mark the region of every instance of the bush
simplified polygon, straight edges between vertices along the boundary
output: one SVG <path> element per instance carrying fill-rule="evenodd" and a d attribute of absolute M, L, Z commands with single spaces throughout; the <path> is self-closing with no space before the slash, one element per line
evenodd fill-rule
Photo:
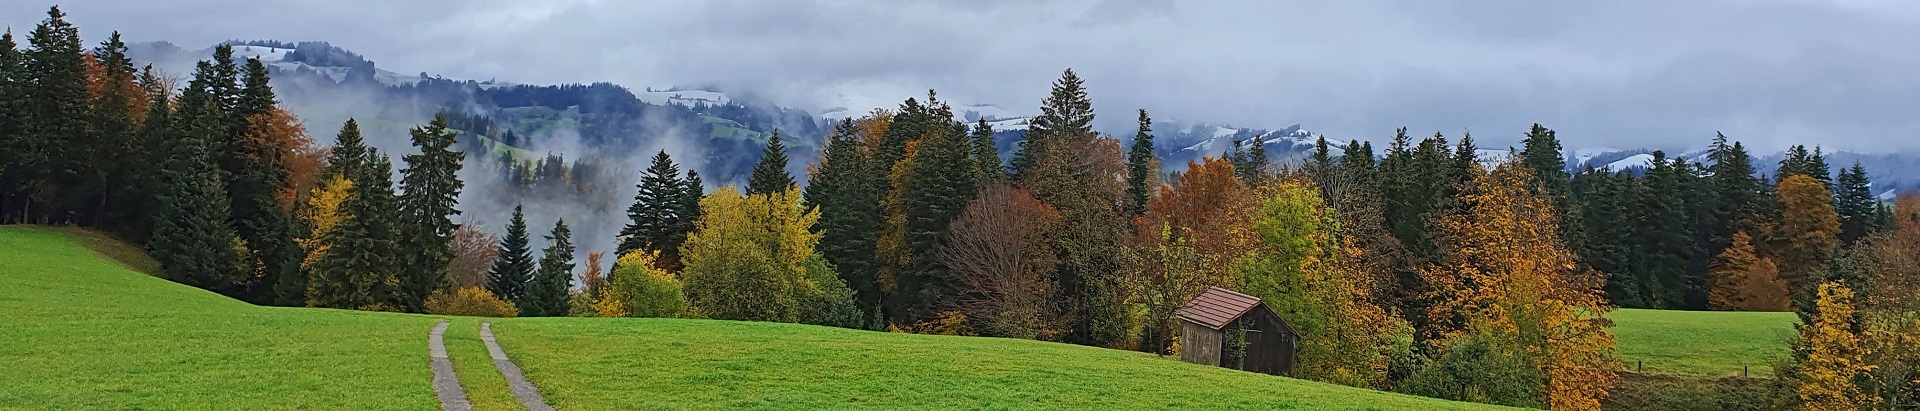
<path fill-rule="evenodd" d="M 500 299 L 481 287 L 465 287 L 453 292 L 442 289 L 431 294 L 425 302 L 425 309 L 428 314 L 491 317 L 515 317 L 519 310 L 513 305 Z"/>
<path fill-rule="evenodd" d="M 1436 360 L 1415 372 L 1397 387 L 1399 392 L 1435 398 L 1522 407 L 1541 408 L 1541 399 L 1545 398 L 1543 378 L 1537 367 L 1520 352 L 1495 345 L 1478 336 L 1466 336 L 1451 346 Z"/>
<path fill-rule="evenodd" d="M 862 315 L 854 302 L 854 294 L 827 261 L 820 254 L 814 254 L 806 260 L 803 267 L 808 280 L 813 286 L 804 289 L 808 294 L 803 300 L 801 323 L 848 328 L 861 328 Z"/>
<path fill-rule="evenodd" d="M 655 253 L 646 251 L 633 251 L 620 258 L 610 276 L 608 287 L 598 301 L 592 303 L 595 313 L 603 317 L 684 317 L 687 313 L 687 302 L 682 292 L 682 284 L 673 274 L 654 266 Z"/>

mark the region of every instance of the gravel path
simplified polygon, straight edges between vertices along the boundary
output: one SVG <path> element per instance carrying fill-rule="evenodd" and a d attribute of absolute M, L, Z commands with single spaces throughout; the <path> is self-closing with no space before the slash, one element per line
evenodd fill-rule
<path fill-rule="evenodd" d="M 480 334 L 491 356 L 496 367 L 506 380 L 513 395 L 530 411 L 553 411 L 554 409 L 545 403 L 543 398 L 531 383 L 526 380 L 520 368 L 511 362 L 496 342 L 489 323 L 482 323 Z"/>
<path fill-rule="evenodd" d="M 433 388 L 443 411 L 471 411 L 472 407 L 458 381 L 443 344 L 443 333 L 450 323 L 440 322 L 432 330 L 429 337 L 431 366 L 434 376 L 432 382 Z"/>

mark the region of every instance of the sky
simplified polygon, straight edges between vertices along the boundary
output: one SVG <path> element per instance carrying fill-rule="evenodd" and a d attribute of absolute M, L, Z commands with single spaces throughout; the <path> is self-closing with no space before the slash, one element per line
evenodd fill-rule
<path fill-rule="evenodd" d="M 1555 129 L 1568 148 L 1597 147 L 1682 149 L 1703 146 L 1717 131 L 1769 151 L 1799 142 L 1855 151 L 1920 150 L 1920 2 L 1900 0 L 1625 0 L 1598 2 L 1480 1 L 1066 1 L 1041 3 L 976 1 L 544 1 L 490 0 L 445 2 L 362 0 L 67 1 L 60 4 L 90 43 L 117 29 L 131 41 L 166 40 L 194 50 L 227 39 L 323 40 L 361 54 L 390 71 L 539 84 L 607 81 L 631 87 L 711 87 L 818 112 L 828 107 L 879 108 L 936 88 L 943 99 L 961 104 L 987 103 L 1034 114 L 1050 83 L 1069 67 L 1085 78 L 1103 130 L 1130 130 L 1136 108 L 1146 108 L 1159 120 L 1263 128 L 1298 124 L 1334 139 L 1387 139 L 1395 127 L 1408 127 L 1417 135 L 1471 131 L 1483 147 L 1511 145 L 1535 121 Z M 24 35 L 52 3 L 22 0 L 0 3 L 0 23 Z"/>

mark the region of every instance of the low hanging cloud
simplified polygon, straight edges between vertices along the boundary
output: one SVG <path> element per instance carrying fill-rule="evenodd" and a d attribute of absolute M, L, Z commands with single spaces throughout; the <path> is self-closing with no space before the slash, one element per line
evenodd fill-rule
<path fill-rule="evenodd" d="M 1721 0 L 1588 2 L 1484 1 L 1256 1 L 1242 2 L 1088 1 L 1025 3 L 846 1 L 818 2 L 698 1 L 478 1 L 441 4 L 361 0 L 272 2 L 229 0 L 186 0 L 165 2 L 81 1 L 61 4 L 91 43 L 118 29 L 131 40 L 167 40 L 193 49 L 227 39 L 325 40 L 362 54 L 390 71 L 539 84 L 608 81 L 630 86 L 708 85 L 801 108 L 888 106 L 933 87 L 951 102 L 996 104 L 1018 112 L 1033 112 L 1062 68 L 1072 67 L 1087 79 L 1104 129 L 1129 129 L 1134 108 L 1148 108 L 1157 119 L 1274 128 L 1297 122 L 1337 139 L 1384 139 L 1399 125 L 1421 132 L 1470 130 L 1488 146 L 1512 144 L 1533 121 L 1557 128 L 1570 147 L 1679 148 L 1702 145 L 1717 130 L 1770 151 L 1791 143 L 1813 143 L 1844 150 L 1920 149 L 1920 46 L 1920 3 L 1889 0 Z M 14 1 L 0 5 L 0 20 L 21 36 L 43 17 L 47 3 Z"/>

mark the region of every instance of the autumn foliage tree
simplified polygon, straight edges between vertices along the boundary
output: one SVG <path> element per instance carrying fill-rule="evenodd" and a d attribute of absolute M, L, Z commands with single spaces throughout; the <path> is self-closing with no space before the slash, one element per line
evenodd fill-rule
<path fill-rule="evenodd" d="M 1560 239 L 1559 221 L 1550 198 L 1528 188 L 1531 177 L 1525 168 L 1506 164 L 1487 172 L 1476 170 L 1471 184 L 1463 188 L 1457 200 L 1466 212 L 1450 214 L 1441 219 L 1443 260 L 1422 274 L 1433 289 L 1428 321 L 1434 347 L 1442 352 L 1455 347 L 1449 344 L 1472 337 L 1518 353 L 1538 371 L 1543 396 L 1537 403 L 1556 410 L 1597 410 L 1608 391 L 1618 380 L 1619 359 L 1614 355 L 1614 337 L 1605 329 L 1612 324 L 1604 315 L 1611 309 L 1601 295 L 1602 277 L 1587 271 L 1578 271 Z"/>
<path fill-rule="evenodd" d="M 1783 311 L 1787 309 L 1790 301 L 1784 283 L 1779 279 L 1778 269 L 1771 259 L 1757 257 L 1749 235 L 1744 232 L 1736 232 L 1729 246 L 1717 258 L 1713 268 L 1709 305 L 1713 310 L 1738 311 Z"/>
<path fill-rule="evenodd" d="M 1236 177 L 1231 163 L 1216 157 L 1188 164 L 1188 169 L 1169 184 L 1159 186 L 1156 194 L 1150 197 L 1144 214 L 1134 219 L 1134 234 L 1128 243 L 1127 288 L 1135 289 L 1136 303 L 1144 307 L 1147 317 L 1144 323 L 1141 350 L 1169 354 L 1179 323 L 1173 313 L 1208 287 L 1234 288 L 1238 283 L 1229 268 L 1232 262 L 1254 249 L 1257 239 L 1249 223 L 1257 206 L 1252 190 Z"/>
<path fill-rule="evenodd" d="M 1796 368 L 1800 378 L 1799 395 L 1804 409 L 1822 411 L 1848 411 L 1866 409 L 1876 403 L 1854 381 L 1867 374 L 1871 368 L 1863 358 L 1866 347 L 1861 346 L 1861 336 L 1852 329 L 1857 319 L 1853 291 L 1843 284 L 1828 282 L 1818 286 L 1813 320 L 1802 328 L 1802 337 L 1808 350 L 1807 359 Z"/>
<path fill-rule="evenodd" d="M 1250 225 L 1258 240 L 1257 248 L 1231 264 L 1244 292 L 1261 298 L 1301 333 L 1299 375 L 1305 378 L 1353 386 L 1370 387 L 1385 384 L 1389 365 L 1389 335 L 1398 325 L 1371 297 L 1371 276 L 1356 273 L 1353 263 L 1365 257 L 1339 235 L 1340 225 L 1320 195 L 1320 190 L 1304 178 L 1279 179 L 1262 189 Z"/>
<path fill-rule="evenodd" d="M 766 194 L 746 195 L 731 187 L 724 187 L 701 200 L 702 215 L 695 230 L 682 247 L 685 268 L 680 274 L 689 306 L 704 316 L 719 319 L 788 322 L 825 323 L 819 314 L 831 312 L 834 322 L 847 319 L 839 314 L 849 314 L 857 319 L 858 313 L 852 311 L 851 294 L 843 283 L 822 281 L 819 275 L 833 276 L 823 260 L 816 257 L 814 249 L 820 236 L 810 230 L 819 217 L 817 211 L 801 209 L 799 190 L 792 189 Z M 844 307 L 845 312 L 827 310 L 822 307 Z M 827 325 L 850 326 L 846 322 Z"/>
<path fill-rule="evenodd" d="M 1776 191 L 1782 207 L 1778 224 L 1773 235 L 1775 244 L 1769 255 L 1773 256 L 1779 265 L 1781 275 L 1798 307 L 1810 308 L 1817 283 L 1824 282 L 1829 265 L 1836 253 L 1840 231 L 1838 215 L 1835 211 L 1831 193 L 1823 182 L 1807 175 L 1790 175 L 1781 180 Z"/>
<path fill-rule="evenodd" d="M 1054 339 L 1061 331 L 1060 318 L 1053 302 L 1058 295 L 1053 276 L 1058 260 L 1051 249 L 1061 223 L 1059 213 L 1023 189 L 1000 184 L 990 186 L 975 200 L 968 204 L 951 226 L 939 256 L 948 270 L 948 282 L 955 285 L 955 292 L 934 300 L 934 307 L 941 312 L 958 312 L 975 325 L 970 328 L 988 335 L 1027 339 Z"/>

